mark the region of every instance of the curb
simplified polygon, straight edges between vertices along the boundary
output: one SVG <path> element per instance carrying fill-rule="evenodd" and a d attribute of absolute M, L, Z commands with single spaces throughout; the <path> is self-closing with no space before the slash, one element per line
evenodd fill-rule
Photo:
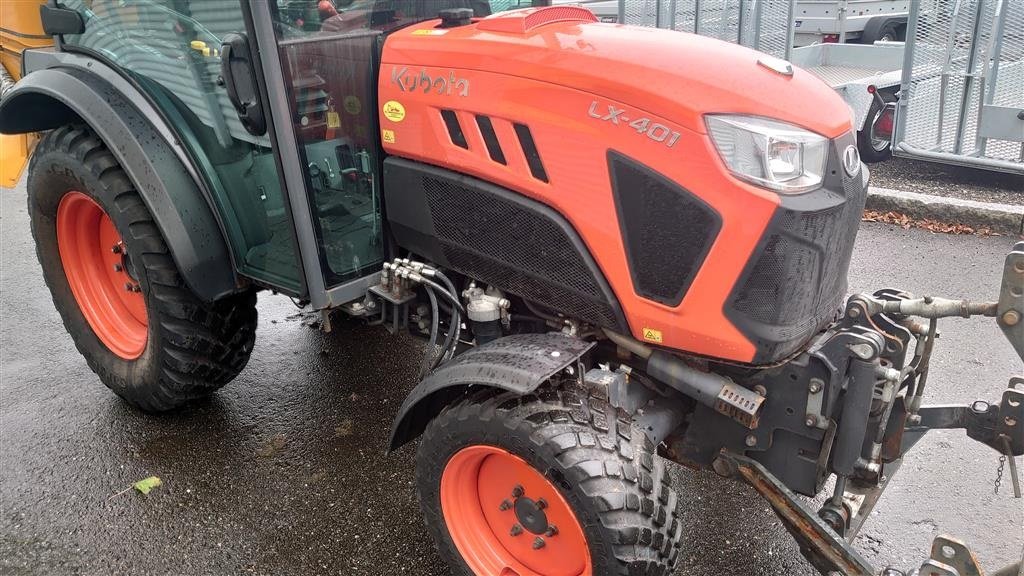
<path fill-rule="evenodd" d="M 998 233 L 1014 235 L 1021 233 L 1021 227 L 1024 222 L 1024 207 L 1008 204 L 979 202 L 970 200 L 874 187 L 869 187 L 866 208 L 870 210 L 899 212 L 916 219 L 929 219 L 945 222 L 962 224 L 976 229 L 987 228 Z"/>

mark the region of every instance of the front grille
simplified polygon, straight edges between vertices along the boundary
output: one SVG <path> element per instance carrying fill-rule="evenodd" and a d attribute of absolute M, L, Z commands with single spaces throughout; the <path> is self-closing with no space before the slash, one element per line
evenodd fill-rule
<path fill-rule="evenodd" d="M 594 273 L 563 227 L 542 210 L 531 209 L 522 204 L 478 188 L 470 188 L 452 180 L 424 175 L 422 181 L 436 236 L 445 257 L 453 269 L 564 313 L 603 326 L 618 326 L 617 316 Z"/>
<path fill-rule="evenodd" d="M 826 187 L 803 196 L 785 197 L 760 244 L 756 255 L 735 288 L 726 307 L 726 314 L 758 347 L 756 363 L 772 362 L 793 353 L 810 337 L 835 318 L 846 296 L 848 269 L 866 198 L 865 190 L 860 177 L 839 176 L 843 168 L 836 168 L 826 182 Z M 829 165 L 834 168 L 840 166 L 835 148 Z M 844 138 L 838 144 L 841 149 L 853 139 Z"/>
<path fill-rule="evenodd" d="M 734 309 L 757 321 L 778 326 L 777 335 L 784 340 L 800 337 L 832 317 L 845 297 L 846 273 L 863 207 L 862 203 L 845 203 L 831 210 L 818 213 L 787 212 L 783 216 L 777 230 L 770 235 L 749 277 L 733 300 Z"/>
<path fill-rule="evenodd" d="M 671 306 L 678 305 L 694 280 L 714 242 L 721 227 L 721 218 L 712 208 L 699 198 L 651 169 L 615 152 L 609 152 L 609 165 L 620 225 L 635 291 L 641 296 Z"/>

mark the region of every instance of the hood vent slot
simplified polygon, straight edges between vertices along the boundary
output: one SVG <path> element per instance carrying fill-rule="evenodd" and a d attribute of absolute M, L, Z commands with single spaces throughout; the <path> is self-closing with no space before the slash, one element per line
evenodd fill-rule
<path fill-rule="evenodd" d="M 455 111 L 444 109 L 440 112 L 449 134 L 451 140 L 454 145 L 468 150 L 469 146 Z"/>

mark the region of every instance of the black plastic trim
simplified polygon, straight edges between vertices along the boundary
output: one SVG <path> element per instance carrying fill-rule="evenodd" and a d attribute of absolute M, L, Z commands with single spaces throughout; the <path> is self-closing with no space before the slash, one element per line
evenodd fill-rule
<path fill-rule="evenodd" d="M 525 158 L 532 175 L 537 179 L 545 183 L 549 182 L 549 178 L 545 169 L 531 131 L 528 126 L 519 123 L 515 123 L 514 128 L 524 153 Z"/>
<path fill-rule="evenodd" d="M 476 120 L 489 155 L 492 160 L 503 165 L 507 165 L 507 161 L 493 127 L 490 117 L 482 115 L 477 115 Z"/>
<path fill-rule="evenodd" d="M 447 109 L 442 109 L 440 112 L 447 129 L 450 137 L 453 144 L 464 149 L 468 149 L 469 147 L 459 120 L 455 112 Z"/>

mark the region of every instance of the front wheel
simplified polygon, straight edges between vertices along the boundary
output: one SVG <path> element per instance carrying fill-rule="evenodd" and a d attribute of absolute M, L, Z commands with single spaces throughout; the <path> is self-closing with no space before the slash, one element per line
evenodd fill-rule
<path fill-rule="evenodd" d="M 676 515 L 677 496 L 670 487 L 664 463 L 654 453 L 654 447 L 641 431 L 632 426 L 628 416 L 581 390 L 556 388 L 550 385 L 528 397 L 496 391 L 484 391 L 446 408 L 425 430 L 417 457 L 417 478 L 421 507 L 439 550 L 456 575 L 581 576 L 666 576 L 671 574 L 679 552 L 681 530 Z"/>
<path fill-rule="evenodd" d="M 36 147 L 28 178 L 28 207 L 38 258 L 57 310 L 80 352 L 103 383 L 131 404 L 148 411 L 168 410 L 209 394 L 235 377 L 245 365 L 253 346 L 257 314 L 252 291 L 227 297 L 212 304 L 200 301 L 186 285 L 162 235 L 145 203 L 110 150 L 91 130 L 82 126 L 66 126 L 48 133 Z"/>

